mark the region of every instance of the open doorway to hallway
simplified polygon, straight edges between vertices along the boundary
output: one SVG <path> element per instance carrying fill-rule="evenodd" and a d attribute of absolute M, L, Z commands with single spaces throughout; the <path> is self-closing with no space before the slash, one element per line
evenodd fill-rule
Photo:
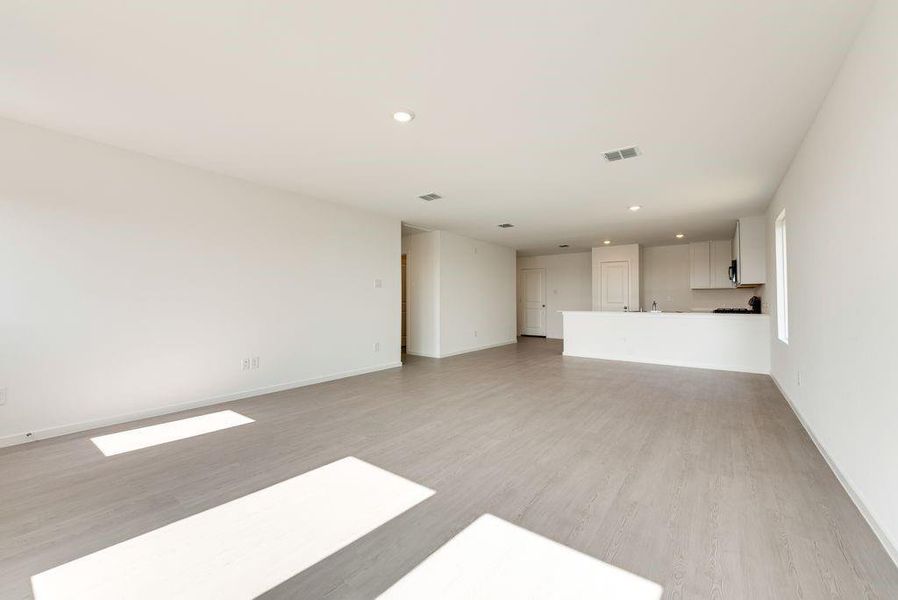
<path fill-rule="evenodd" d="M 401 257 L 401 353 L 405 354 L 407 343 L 407 254 L 402 254 Z"/>
<path fill-rule="evenodd" d="M 400 316 L 400 351 L 403 356 L 411 349 L 412 354 L 419 352 L 420 340 L 416 335 L 420 335 L 427 325 L 422 325 L 420 314 L 421 308 L 427 306 L 430 299 L 416 298 L 416 276 L 420 279 L 422 266 L 426 268 L 427 263 L 426 252 L 422 252 L 420 243 L 416 244 L 414 239 L 420 238 L 420 234 L 430 233 L 428 230 L 402 223 L 401 228 L 401 248 L 400 267 L 401 271 Z M 426 286 L 418 286 L 418 290 L 428 287 Z"/>

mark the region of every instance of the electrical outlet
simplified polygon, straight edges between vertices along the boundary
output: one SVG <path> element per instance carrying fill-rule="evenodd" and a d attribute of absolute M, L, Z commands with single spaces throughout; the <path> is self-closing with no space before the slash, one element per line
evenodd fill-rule
<path fill-rule="evenodd" d="M 0 389 L 0 406 L 5 405 L 7 401 L 8 395 L 8 390 L 7 388 L 4 388 Z"/>
<path fill-rule="evenodd" d="M 374 283 L 374 287 L 377 288 L 382 288 L 382 279 L 375 279 Z"/>
<path fill-rule="evenodd" d="M 375 342 L 374 345 L 374 350 L 375 352 L 379 352 L 380 350 L 380 342 Z"/>
<path fill-rule="evenodd" d="M 259 355 L 254 357 L 252 357 L 251 362 L 251 367 L 252 369 L 256 369 L 260 368 L 260 363 L 261 363 Z"/>
<path fill-rule="evenodd" d="M 242 370 L 250 370 L 251 366 L 251 359 L 249 358 L 245 358 L 243 359 L 242 360 Z"/>
<path fill-rule="evenodd" d="M 473 332 L 474 337 L 478 337 L 478 331 L 475 329 Z"/>

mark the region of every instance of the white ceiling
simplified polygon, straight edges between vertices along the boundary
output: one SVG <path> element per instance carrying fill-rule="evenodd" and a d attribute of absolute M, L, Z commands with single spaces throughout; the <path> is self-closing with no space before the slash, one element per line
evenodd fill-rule
<path fill-rule="evenodd" d="M 556 250 L 560 242 L 584 249 L 603 239 L 648 244 L 673 243 L 675 231 L 697 239 L 730 235 L 735 217 L 761 211 L 770 199 L 813 118 L 871 2 L 864 0 L 616 0 L 506 1 L 346 0 L 275 2 L 224 0 L 161 2 L 3 0 L 0 7 L 0 115 L 278 187 L 395 216 L 413 225 L 441 228 L 534 253 Z M 601 152 L 634 143 L 642 148 L 641 158 L 605 164 Z M 414 109 L 418 118 L 407 126 L 394 123 L 390 114 L 403 107 Z M 438 192 L 444 199 L 426 204 L 417 195 Z M 636 214 L 626 210 L 631 203 L 645 207 Z M 502 221 L 515 223 L 514 229 L 497 229 Z"/>

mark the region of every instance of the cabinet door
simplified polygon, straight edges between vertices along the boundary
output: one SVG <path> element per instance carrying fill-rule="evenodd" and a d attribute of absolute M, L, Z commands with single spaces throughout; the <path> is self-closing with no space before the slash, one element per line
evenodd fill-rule
<path fill-rule="evenodd" d="M 711 262 L 710 251 L 710 242 L 690 243 L 690 284 L 691 289 L 707 289 L 711 287 L 711 273 L 710 266 Z"/>
<path fill-rule="evenodd" d="M 750 286 L 766 284 L 766 220 L 765 216 L 741 218 L 738 223 L 738 264 L 739 276 L 738 281 L 741 286 Z"/>
<path fill-rule="evenodd" d="M 732 243 L 730 240 L 710 241 L 710 267 L 711 271 L 710 280 L 711 287 L 716 288 L 732 288 L 733 284 L 729 279 L 729 268 L 731 264 L 732 256 Z"/>

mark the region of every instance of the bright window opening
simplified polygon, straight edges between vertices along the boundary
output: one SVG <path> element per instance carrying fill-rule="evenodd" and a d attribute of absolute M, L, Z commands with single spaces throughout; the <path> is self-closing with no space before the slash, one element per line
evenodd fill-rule
<path fill-rule="evenodd" d="M 788 299 L 788 278 L 786 215 L 785 209 L 779 215 L 775 222 L 776 281 L 777 323 L 778 338 L 785 343 L 789 342 Z"/>

